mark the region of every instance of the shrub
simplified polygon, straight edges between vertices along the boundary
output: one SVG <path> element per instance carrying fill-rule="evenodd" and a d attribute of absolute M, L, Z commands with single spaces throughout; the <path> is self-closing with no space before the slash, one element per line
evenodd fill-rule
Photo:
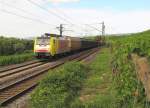
<path fill-rule="evenodd" d="M 23 53 L 28 50 L 32 50 L 33 48 L 33 40 L 20 39 L 14 38 L 9 38 L 0 36 L 0 55 L 4 55 L 2 56 L 6 55 L 10 55 L 20 53 L 18 54 Z"/>
<path fill-rule="evenodd" d="M 45 78 L 41 81 L 39 86 L 31 96 L 32 103 L 31 101 L 31 103 L 34 108 L 70 108 L 71 103 L 73 102 L 75 98 L 79 95 L 79 91 L 81 90 L 82 84 L 85 78 L 86 78 L 86 74 L 88 71 L 88 70 L 83 64 L 74 62 L 72 62 L 66 64 L 60 68 L 59 69 L 51 70 L 46 78 Z"/>
<path fill-rule="evenodd" d="M 117 106 L 119 106 L 116 101 L 116 97 L 110 96 L 112 95 L 108 95 L 104 94 L 106 95 L 98 95 L 96 96 L 91 100 L 84 102 L 79 101 L 81 100 L 77 100 L 72 104 L 71 108 L 121 108 Z"/>

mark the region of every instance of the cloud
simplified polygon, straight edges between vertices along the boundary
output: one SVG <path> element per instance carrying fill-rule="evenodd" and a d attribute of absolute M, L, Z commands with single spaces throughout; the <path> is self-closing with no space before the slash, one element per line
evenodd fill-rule
<path fill-rule="evenodd" d="M 150 10 L 141 10 L 123 11 L 110 10 L 96 9 L 62 9 L 62 10 L 70 16 L 72 17 L 73 21 L 76 21 L 74 22 L 81 25 L 85 24 L 100 23 L 103 21 L 105 22 L 106 26 L 106 33 L 110 34 L 113 33 L 113 34 L 118 33 L 126 33 L 139 32 L 148 29 L 150 29 Z M 89 33 L 94 34 L 99 33 L 99 32 L 95 30 L 95 31 L 87 26 L 85 26 L 83 27 L 89 31 Z M 95 24 L 91 26 L 95 26 L 97 28 L 101 29 L 101 25 L 99 24 Z M 82 31 L 81 29 L 77 31 Z"/>
<path fill-rule="evenodd" d="M 75 2 L 79 2 L 81 0 L 47 0 L 48 2 L 55 3 L 62 3 Z"/>
<path fill-rule="evenodd" d="M 58 9 L 62 11 L 59 11 L 52 7 L 48 8 L 50 12 L 52 11 L 69 21 L 76 25 L 64 25 L 64 27 L 68 30 L 72 30 L 75 32 L 65 31 L 64 34 L 74 36 L 86 34 L 91 35 L 99 34 L 101 33 L 83 24 L 85 24 L 100 23 L 105 20 L 106 28 L 106 33 L 109 34 L 123 33 L 138 32 L 148 29 L 150 29 L 150 10 L 141 10 L 123 11 L 119 11 L 107 9 L 100 9 L 72 8 L 60 8 Z M 39 19 L 47 23 L 49 23 L 49 25 L 34 21 L 29 20 L 5 13 L 0 11 L 0 35 L 6 35 L 10 36 L 23 37 L 38 36 L 46 32 L 55 33 L 59 33 L 59 32 L 56 28 L 57 25 L 58 27 L 60 23 L 64 24 L 68 23 L 62 20 L 54 15 L 44 11 L 29 3 L 25 0 L 14 0 L 16 1 L 13 5 L 17 7 L 21 8 L 31 13 L 34 13 L 31 15 L 29 15 L 24 12 L 22 12 L 18 10 L 12 9 L 11 7 L 7 6 L 3 6 L 2 8 L 22 15 L 25 16 L 36 19 Z M 97 27 L 95 28 L 101 29 L 101 25 L 99 24 L 93 24 L 92 26 Z M 65 18 L 63 14 L 63 13 L 66 13 Z"/>

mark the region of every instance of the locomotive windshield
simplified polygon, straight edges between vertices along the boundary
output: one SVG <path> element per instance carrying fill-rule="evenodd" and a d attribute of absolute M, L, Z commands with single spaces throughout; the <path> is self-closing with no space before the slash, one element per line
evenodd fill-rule
<path fill-rule="evenodd" d="M 44 37 L 40 37 L 38 38 L 37 39 L 36 44 L 39 45 L 50 45 L 50 38 Z"/>

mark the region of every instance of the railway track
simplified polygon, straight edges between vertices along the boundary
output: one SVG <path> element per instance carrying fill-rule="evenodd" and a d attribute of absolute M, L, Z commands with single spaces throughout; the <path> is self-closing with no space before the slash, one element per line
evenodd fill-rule
<path fill-rule="evenodd" d="M 2 78 L 6 76 L 14 74 L 18 72 L 22 72 L 21 71 L 29 69 L 35 67 L 39 66 L 45 63 L 41 62 L 35 62 L 35 63 L 24 66 L 19 68 L 19 67 L 16 68 L 11 70 L 3 71 L 0 73 L 0 78 Z"/>
<path fill-rule="evenodd" d="M 2 73 L 6 71 L 7 71 L 18 68 L 22 67 L 33 64 L 38 62 L 42 62 L 42 60 L 31 60 L 33 61 L 24 62 L 26 63 L 16 64 L 18 65 L 14 64 L 16 65 L 5 66 L 1 68 L 0 66 L 0 73 Z"/>
<path fill-rule="evenodd" d="M 6 105 L 17 98 L 33 88 L 38 85 L 39 81 L 46 75 L 48 70 L 51 69 L 53 69 L 65 63 L 65 62 L 74 60 L 75 61 L 80 61 L 97 51 L 98 51 L 98 48 L 95 48 L 93 49 L 81 52 L 77 54 L 72 55 L 68 57 L 65 57 L 56 61 L 49 62 L 45 63 L 41 62 L 32 63 L 29 65 L 22 66 L 21 68 L 15 68 L 9 71 L 1 72 L 0 75 L 0 101 L 1 105 L 5 106 Z"/>

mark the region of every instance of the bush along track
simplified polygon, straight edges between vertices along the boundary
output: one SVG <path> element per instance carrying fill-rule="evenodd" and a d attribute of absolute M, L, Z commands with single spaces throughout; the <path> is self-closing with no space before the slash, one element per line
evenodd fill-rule
<path fill-rule="evenodd" d="M 96 58 L 93 62 L 92 64 L 85 65 L 81 63 L 78 63 L 74 62 L 68 63 L 58 69 L 53 70 L 49 72 L 48 76 L 41 81 L 37 89 L 32 93 L 31 98 L 31 104 L 33 108 L 105 108 L 109 107 L 112 108 L 112 105 L 115 106 L 115 101 L 113 93 L 110 93 L 111 87 L 111 76 L 110 57 L 109 48 L 104 48 Z"/>
<path fill-rule="evenodd" d="M 20 63 L 34 59 L 33 53 L 26 53 L 24 54 L 20 54 L 5 56 L 0 56 L 0 66 L 3 66 L 12 64 L 16 64 Z"/>
<path fill-rule="evenodd" d="M 146 100 L 143 85 L 142 86 L 141 81 L 138 80 L 138 76 L 136 70 L 135 65 L 133 62 L 131 55 L 134 53 L 140 55 L 138 56 L 143 56 L 150 57 L 150 31 L 146 31 L 141 33 L 133 34 L 130 36 L 122 37 L 118 39 L 114 40 L 113 39 L 111 40 L 113 44 L 112 44 L 113 60 L 112 58 L 113 76 L 113 86 L 116 91 L 119 103 L 120 103 L 120 107 L 131 108 L 137 108 L 137 107 L 141 108 L 145 108 L 149 107 L 149 106 Z"/>
<path fill-rule="evenodd" d="M 110 63 L 111 58 L 110 49 L 108 48 L 102 48 L 100 51 L 100 52 L 95 59 L 92 64 L 87 65 L 90 69 L 88 73 L 87 78 L 86 78 L 81 91 L 80 92 L 80 96 L 76 99 L 72 105 L 72 108 L 117 108 L 117 103 L 115 95 L 114 96 L 115 92 L 111 87 L 112 81 L 112 75 Z"/>
<path fill-rule="evenodd" d="M 83 64 L 74 62 L 70 62 L 72 63 L 68 63 L 58 69 L 52 70 L 49 73 L 46 78 L 42 80 L 39 86 L 34 92 L 31 96 L 32 103 L 31 101 L 31 103 L 33 108 L 70 108 L 71 106 L 71 104 L 79 94 L 79 92 L 81 89 L 84 81 L 87 76 L 86 77 L 86 72 L 88 72 L 88 70 Z"/>

